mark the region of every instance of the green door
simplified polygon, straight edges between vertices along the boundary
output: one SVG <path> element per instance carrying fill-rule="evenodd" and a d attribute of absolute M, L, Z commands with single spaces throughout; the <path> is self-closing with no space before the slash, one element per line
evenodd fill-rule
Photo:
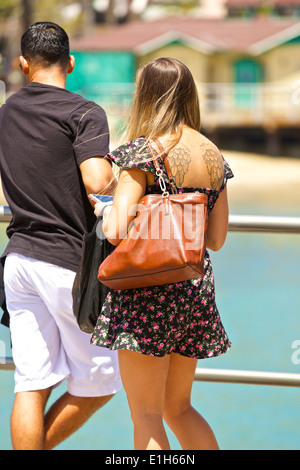
<path fill-rule="evenodd" d="M 255 107 L 257 102 L 257 87 L 254 85 L 262 82 L 264 77 L 264 71 L 262 65 L 254 59 L 242 59 L 234 62 L 234 80 L 236 84 L 235 91 L 235 102 L 238 107 L 243 107 L 247 108 L 251 107 Z"/>

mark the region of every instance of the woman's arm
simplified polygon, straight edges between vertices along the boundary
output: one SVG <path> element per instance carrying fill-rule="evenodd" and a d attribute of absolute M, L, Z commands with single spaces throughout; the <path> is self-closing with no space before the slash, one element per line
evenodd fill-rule
<path fill-rule="evenodd" d="M 136 214 L 137 206 L 141 198 L 144 196 L 146 187 L 146 172 L 138 169 L 132 169 L 130 170 L 124 170 L 121 172 L 115 195 L 113 204 L 110 212 L 108 216 L 104 218 L 103 230 L 108 240 L 114 245 L 118 245 L 127 234 L 129 226 Z M 100 202 L 95 206 L 97 215 L 102 206 Z"/>
<path fill-rule="evenodd" d="M 118 245 L 126 235 L 130 224 L 135 217 L 138 203 L 145 193 L 147 179 L 146 172 L 136 169 L 130 170 L 123 170 L 120 175 L 111 211 L 104 219 L 103 230 L 108 240 L 114 245 Z M 225 188 L 220 195 L 208 219 L 207 240 L 207 248 L 216 251 L 220 250 L 224 244 L 227 236 L 229 209 L 228 205 L 227 188 Z M 95 209 L 96 216 L 100 214 L 103 205 L 101 202 L 96 204 Z"/>
<path fill-rule="evenodd" d="M 208 219 L 207 242 L 207 248 L 216 251 L 220 250 L 224 244 L 226 239 L 228 227 L 228 223 L 229 213 L 228 202 L 227 189 L 226 186 L 220 195 Z"/>

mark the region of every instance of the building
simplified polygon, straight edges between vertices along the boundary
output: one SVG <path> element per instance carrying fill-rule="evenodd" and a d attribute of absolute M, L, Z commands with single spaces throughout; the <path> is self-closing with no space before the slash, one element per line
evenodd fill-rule
<path fill-rule="evenodd" d="M 232 130 L 251 134 L 267 136 L 268 152 L 275 154 L 279 152 L 279 133 L 299 135 L 300 115 L 300 18 L 295 17 L 280 19 L 258 15 L 250 19 L 238 18 L 205 19 L 186 16 L 166 18 L 154 21 L 137 21 L 97 31 L 70 43 L 77 60 L 77 72 L 69 78 L 68 86 L 73 90 L 100 101 L 108 107 L 119 123 L 121 119 L 119 110 L 122 103 L 126 113 L 126 106 L 130 100 L 134 85 L 136 70 L 151 59 L 160 56 L 169 56 L 179 59 L 191 69 L 199 89 L 203 119 L 203 127 L 207 133 L 221 136 L 230 134 Z"/>
<path fill-rule="evenodd" d="M 243 17 L 250 18 L 256 16 L 261 15 L 280 18 L 287 17 L 300 17 L 300 0 L 224 0 L 227 11 L 227 16 L 232 17 Z"/>

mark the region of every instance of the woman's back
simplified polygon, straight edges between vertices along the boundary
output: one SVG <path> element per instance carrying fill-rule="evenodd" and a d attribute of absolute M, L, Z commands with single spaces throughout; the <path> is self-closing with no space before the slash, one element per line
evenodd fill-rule
<path fill-rule="evenodd" d="M 206 250 L 204 265 L 204 276 L 180 282 L 171 282 L 166 275 L 165 284 L 124 290 L 111 290 L 105 301 L 91 340 L 93 344 L 119 350 L 119 362 L 135 428 L 135 449 L 169 449 L 169 443 L 162 423 L 164 418 L 177 437 L 183 449 L 205 449 L 210 450 L 218 448 L 214 435 L 205 421 L 192 407 L 189 399 L 191 392 L 197 360 L 224 354 L 231 345 L 221 321 L 215 301 L 214 279 L 209 254 Z M 200 133 L 200 113 L 197 89 L 191 73 L 185 65 L 175 59 L 158 58 L 145 65 L 138 75 L 136 95 L 126 134 L 126 143 L 111 153 L 108 158 L 121 169 L 112 209 L 108 216 L 104 216 L 103 230 L 108 239 L 116 245 L 121 244 L 133 221 L 141 200 L 147 194 L 159 194 L 167 202 L 168 193 L 174 189 L 166 177 L 167 173 L 162 158 L 152 159 L 152 141 L 158 156 L 164 153 L 155 142 L 156 136 L 164 147 L 179 193 L 199 191 L 208 195 L 208 213 L 207 247 L 216 250 L 223 244 L 227 233 L 228 209 L 226 186 L 227 179 L 232 176 L 231 170 L 216 147 Z M 155 247 L 163 248 L 154 255 L 159 258 L 166 246 L 160 238 Z M 169 211 L 164 211 L 159 218 L 168 225 Z M 174 145 L 180 128 L 180 140 L 172 147 L 171 137 Z M 139 259 L 139 253 L 130 253 Z M 178 376 L 184 379 L 178 385 Z"/>
<path fill-rule="evenodd" d="M 180 140 L 172 150 L 168 154 L 168 159 L 177 188 L 185 187 L 200 188 L 207 188 L 217 190 L 221 188 L 224 176 L 224 162 L 221 154 L 217 147 L 209 140 L 204 136 L 198 132 L 185 126 L 182 133 Z M 166 149 L 169 143 L 167 136 L 162 136 L 159 140 Z"/>

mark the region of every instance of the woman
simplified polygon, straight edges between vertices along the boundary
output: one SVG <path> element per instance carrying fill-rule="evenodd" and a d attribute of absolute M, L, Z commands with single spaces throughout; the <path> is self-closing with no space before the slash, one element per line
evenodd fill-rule
<path fill-rule="evenodd" d="M 218 445 L 212 430 L 202 417 L 191 405 L 190 400 L 197 360 L 223 354 L 229 349 L 230 343 L 224 330 L 215 302 L 213 275 L 209 255 L 206 251 L 205 262 L 205 274 L 203 278 L 171 284 L 152 287 L 121 291 L 111 290 L 105 302 L 92 337 L 93 344 L 119 350 L 119 359 L 122 381 L 126 391 L 134 427 L 135 449 L 170 449 L 163 423 L 164 419 L 175 435 L 183 449 L 197 449 L 218 450 Z M 226 187 L 227 179 L 233 176 L 229 167 L 216 147 L 200 133 L 200 113 L 196 87 L 192 75 L 186 66 L 176 60 L 168 58 L 159 58 L 147 64 L 139 73 L 135 101 L 127 132 L 127 142 L 108 156 L 121 170 L 112 210 L 105 218 L 104 231 L 110 242 L 117 245 L 126 234 L 129 226 L 134 217 L 132 209 L 145 194 L 161 192 L 147 145 L 154 138 L 158 138 L 168 154 L 168 159 L 179 192 L 192 192 L 196 190 L 208 194 L 209 217 L 207 240 L 207 248 L 218 251 L 225 243 L 228 221 L 228 207 Z M 99 204 L 96 209 L 97 214 L 103 207 Z M 158 148 L 152 144 L 157 153 Z"/>

